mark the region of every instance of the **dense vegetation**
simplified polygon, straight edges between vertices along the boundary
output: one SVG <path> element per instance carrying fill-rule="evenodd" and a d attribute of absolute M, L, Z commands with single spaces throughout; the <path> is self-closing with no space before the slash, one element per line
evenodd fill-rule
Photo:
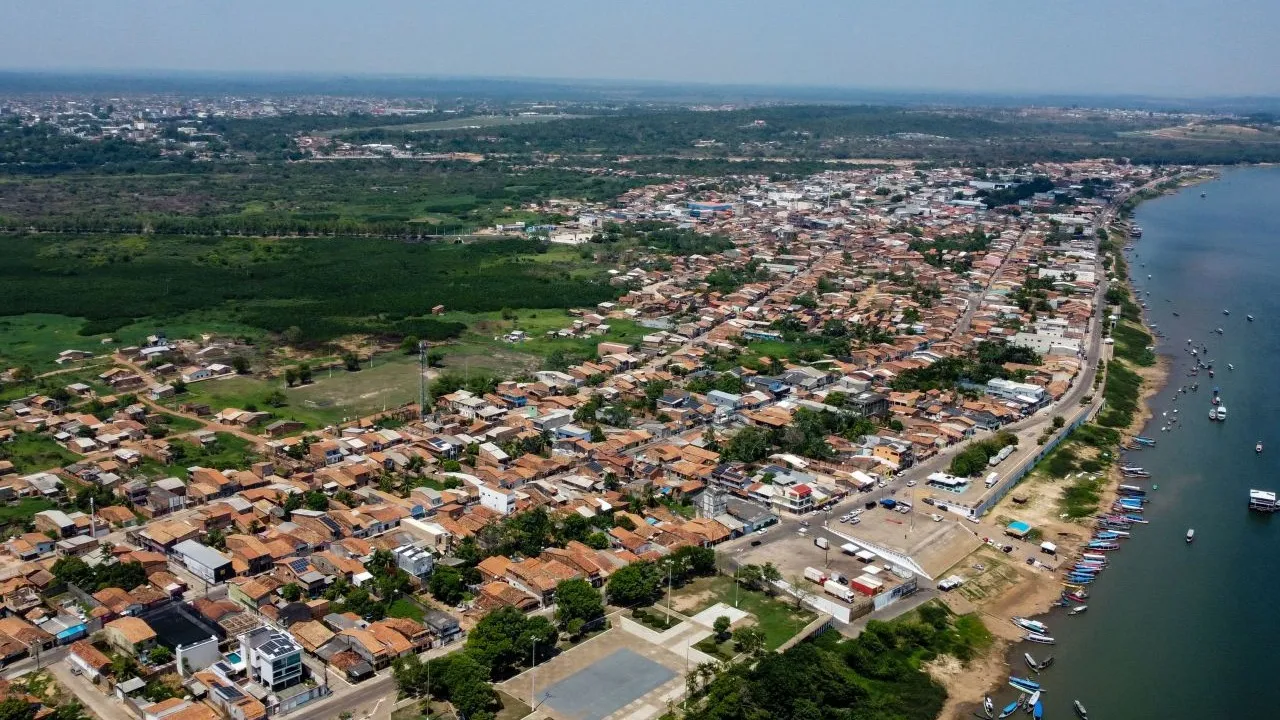
<path fill-rule="evenodd" d="M 504 240 L 464 245 L 416 244 L 367 239 L 270 240 L 242 238 L 178 238 L 158 236 L 111 237 L 27 235 L 0 238 L 0 251 L 7 261 L 0 266 L 0 313 L 53 313 L 90 319 L 87 334 L 111 332 L 137 318 L 152 317 L 160 321 L 194 310 L 213 310 L 238 323 L 286 335 L 289 341 L 319 341 L 354 332 L 371 332 L 393 337 L 413 335 L 433 341 L 457 335 L 464 326 L 430 317 L 429 309 L 439 303 L 452 310 L 489 311 L 509 307 L 585 307 L 616 296 L 596 269 L 579 272 L 576 263 L 533 261 L 546 247 L 534 241 Z"/>
<path fill-rule="evenodd" d="M 962 383 L 984 384 L 994 378 L 1018 378 L 1019 374 L 1002 367 L 1007 363 L 1027 365 L 1038 365 L 1042 362 L 1040 356 L 1031 349 L 1011 345 L 1001 339 L 982 343 L 971 357 L 950 357 L 941 359 L 926 367 L 908 369 L 892 380 L 892 388 L 897 391 L 948 389 Z"/>
<path fill-rule="evenodd" d="M 756 663 L 729 665 L 701 687 L 695 684 L 695 698 L 686 717 L 695 720 L 827 720 L 930 720 L 937 716 L 945 699 L 945 691 L 920 668 L 923 663 L 945 653 L 967 660 L 991 638 L 976 617 L 951 618 L 945 608 L 929 603 L 920 608 L 918 618 L 890 623 L 871 621 L 857 639 L 843 640 L 835 633 L 827 633 L 777 655 L 767 654 Z"/>

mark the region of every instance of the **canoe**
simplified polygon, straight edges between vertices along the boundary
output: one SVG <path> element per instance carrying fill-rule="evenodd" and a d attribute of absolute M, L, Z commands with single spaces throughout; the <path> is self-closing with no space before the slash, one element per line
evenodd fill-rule
<path fill-rule="evenodd" d="M 1038 671 L 1039 665 L 1030 653 L 1024 653 L 1024 659 L 1028 666 L 1034 671 Z"/>
<path fill-rule="evenodd" d="M 1027 692 L 1036 692 L 1040 689 L 1040 685 L 1034 681 L 1023 678 L 1011 677 L 1009 680 L 1009 685 L 1015 689 L 1024 690 Z"/>
<path fill-rule="evenodd" d="M 984 698 L 983 710 L 987 718 L 992 718 L 994 711 L 994 707 L 992 699 L 988 696 Z"/>
<path fill-rule="evenodd" d="M 1048 656 L 1044 661 L 1039 664 L 1038 669 L 1043 670 L 1049 668 L 1053 664 L 1055 659 L 1054 656 Z"/>
<path fill-rule="evenodd" d="M 1075 711 L 1079 717 L 1083 720 L 1088 720 L 1087 711 L 1081 702 L 1078 699 L 1073 701 Z"/>
<path fill-rule="evenodd" d="M 1034 642 L 1041 644 L 1055 644 L 1056 640 L 1052 637 L 1046 635 L 1034 633 L 1028 633 L 1022 640 Z"/>
<path fill-rule="evenodd" d="M 1032 710 L 1033 720 L 1042 720 L 1043 716 L 1043 704 L 1041 701 L 1037 701 L 1034 705 Z"/>
<path fill-rule="evenodd" d="M 1019 708 L 1019 703 L 1015 701 L 1016 702 L 1011 703 L 1003 708 L 998 718 L 1004 718 L 1008 717 L 1014 713 Z"/>

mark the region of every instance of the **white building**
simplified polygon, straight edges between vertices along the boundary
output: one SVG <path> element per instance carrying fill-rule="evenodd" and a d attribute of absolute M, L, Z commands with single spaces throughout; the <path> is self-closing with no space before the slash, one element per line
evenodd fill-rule
<path fill-rule="evenodd" d="M 1045 396 L 1044 388 L 1032 384 L 1015 382 L 999 378 L 990 379 L 986 386 L 987 393 L 999 398 L 1032 404 L 1041 402 Z"/>
<path fill-rule="evenodd" d="M 1030 349 L 1042 356 L 1075 356 L 1080 354 L 1081 348 L 1081 343 L 1080 339 L 1068 338 L 1047 334 L 1018 332 L 1010 340 L 1011 345 Z"/>
<path fill-rule="evenodd" d="M 434 566 L 434 558 L 431 552 L 424 548 L 411 545 L 405 545 L 394 548 L 392 552 L 396 559 L 397 566 L 411 575 L 420 579 L 424 579 L 432 573 Z"/>
<path fill-rule="evenodd" d="M 513 491 L 486 485 L 479 485 L 480 502 L 482 506 L 505 515 L 513 514 L 516 509 L 516 495 Z"/>
<path fill-rule="evenodd" d="M 240 636 L 240 654 L 250 678 L 273 691 L 282 689 L 301 682 L 303 677 L 302 649 L 288 633 L 267 627 L 259 627 Z"/>

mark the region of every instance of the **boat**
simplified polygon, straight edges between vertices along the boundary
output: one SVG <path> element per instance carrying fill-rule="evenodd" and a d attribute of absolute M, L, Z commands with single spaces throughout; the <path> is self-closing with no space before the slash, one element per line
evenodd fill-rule
<path fill-rule="evenodd" d="M 1070 600 L 1078 602 L 1082 602 L 1088 599 L 1088 593 L 1082 589 L 1066 594 L 1065 597 Z"/>
<path fill-rule="evenodd" d="M 1013 617 L 1012 621 L 1016 626 L 1033 633 L 1046 634 L 1049 630 L 1047 626 L 1042 622 L 1020 617 Z"/>
<path fill-rule="evenodd" d="M 1143 518 L 1135 516 L 1127 515 L 1126 514 L 1125 519 L 1130 522 L 1141 524 L 1147 524 L 1150 522 Z"/>
<path fill-rule="evenodd" d="M 1016 701 L 1004 707 L 998 717 L 999 718 L 1006 718 L 1013 714 L 1019 708 L 1019 702 Z"/>
<path fill-rule="evenodd" d="M 1038 669 L 1041 670 L 1045 670 L 1053 664 L 1054 660 L 1054 656 L 1049 656 L 1048 658 L 1039 664 Z"/>
<path fill-rule="evenodd" d="M 1207 193 L 1205 192 L 1201 192 L 1200 195 L 1201 198 L 1205 198 L 1207 195 Z"/>
<path fill-rule="evenodd" d="M 1230 314 L 1229 310 L 1225 309 L 1223 309 L 1222 312 L 1224 315 L 1225 316 L 1229 316 Z"/>
<path fill-rule="evenodd" d="M 1277 503 L 1277 496 L 1275 492 L 1255 489 L 1249 490 L 1249 501 L 1248 505 L 1249 509 L 1262 512 L 1274 512 L 1280 509 L 1280 504 Z"/>
<path fill-rule="evenodd" d="M 1220 335 L 1224 334 L 1224 333 L 1223 329 L 1219 327 L 1219 328 L 1216 329 L 1216 332 Z"/>
<path fill-rule="evenodd" d="M 1229 362 L 1227 366 L 1229 371 L 1233 371 L 1234 369 L 1234 365 L 1230 363 Z"/>
<path fill-rule="evenodd" d="M 1157 441 L 1153 439 L 1143 436 L 1136 436 L 1133 441 L 1143 445 L 1154 446 Z"/>
<path fill-rule="evenodd" d="M 1041 691 L 1039 690 L 1033 693 L 1027 701 L 1025 706 L 1029 714 L 1033 711 L 1033 707 L 1041 703 L 1040 699 Z"/>
<path fill-rule="evenodd" d="M 1038 633 L 1028 633 L 1022 640 L 1049 645 L 1056 644 L 1056 640 L 1052 637 Z"/>
<path fill-rule="evenodd" d="M 1083 720 L 1088 720 L 1087 710 L 1078 699 L 1073 701 L 1075 711 L 1079 717 Z"/>
<path fill-rule="evenodd" d="M 1072 609 L 1068 614 L 1073 616 L 1081 614 L 1088 610 L 1088 605 L 1081 605 Z"/>
<path fill-rule="evenodd" d="M 992 699 L 988 696 L 984 698 L 983 709 L 985 714 L 987 718 L 993 718 L 994 706 Z"/>
<path fill-rule="evenodd" d="M 1188 529 L 1185 539 L 1188 544 L 1192 543 L 1194 539 L 1195 533 L 1194 529 Z"/>
<path fill-rule="evenodd" d="M 1209 419 L 1212 421 L 1216 421 L 1218 418 L 1217 411 L 1217 407 L 1212 407 L 1209 411 Z"/>
<path fill-rule="evenodd" d="M 1217 409 L 1217 419 L 1220 421 L 1225 421 L 1227 418 L 1227 408 L 1223 405 L 1219 405 Z"/>
<path fill-rule="evenodd" d="M 1258 441 L 1255 446 L 1255 452 L 1260 454 L 1263 450 L 1263 445 L 1261 441 Z"/>
<path fill-rule="evenodd" d="M 1246 317 L 1247 321 L 1251 322 L 1254 320 L 1254 316 L 1250 315 L 1246 315 Z"/>
<path fill-rule="evenodd" d="M 1024 653 L 1024 659 L 1028 666 L 1034 671 L 1038 671 L 1039 667 L 1038 663 L 1035 660 L 1029 653 Z"/>
<path fill-rule="evenodd" d="M 1032 712 L 1033 720 L 1042 720 L 1043 716 L 1043 704 L 1041 701 L 1037 701 L 1032 708 Z"/>
<path fill-rule="evenodd" d="M 1036 692 L 1040 690 L 1040 684 L 1032 680 L 1026 678 L 1010 677 L 1009 684 L 1016 689 L 1022 689 L 1028 692 Z"/>

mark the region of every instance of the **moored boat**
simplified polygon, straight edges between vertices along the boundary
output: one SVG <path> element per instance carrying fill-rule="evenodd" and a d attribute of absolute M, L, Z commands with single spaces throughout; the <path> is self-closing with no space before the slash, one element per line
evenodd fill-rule
<path fill-rule="evenodd" d="M 1040 684 L 1027 678 L 1010 677 L 1009 684 L 1017 689 L 1022 689 L 1029 693 L 1039 691 L 1040 687 Z"/>
<path fill-rule="evenodd" d="M 1017 626 L 1027 631 L 1035 633 L 1046 634 L 1049 630 L 1047 626 L 1042 622 L 1021 617 L 1013 617 L 1012 622 Z"/>
<path fill-rule="evenodd" d="M 986 717 L 991 718 L 993 717 L 994 707 L 992 699 L 988 696 L 984 698 L 983 709 Z"/>
<path fill-rule="evenodd" d="M 1032 693 L 1031 697 L 1027 700 L 1026 707 L 1028 714 L 1032 713 L 1035 706 L 1041 703 L 1040 699 L 1041 691 L 1037 690 L 1036 692 Z"/>
<path fill-rule="evenodd" d="M 1006 718 L 1013 714 L 1019 708 L 1019 703 L 1016 701 L 1004 707 L 998 717 L 999 718 Z"/>
<path fill-rule="evenodd" d="M 1054 656 L 1050 656 L 1040 663 L 1038 670 L 1045 670 L 1053 664 L 1054 660 Z"/>
<path fill-rule="evenodd" d="M 1038 671 L 1039 666 L 1033 656 L 1029 653 L 1024 653 L 1024 659 L 1030 669 L 1034 671 Z"/>
<path fill-rule="evenodd" d="M 1043 716 L 1043 704 L 1041 701 L 1037 701 L 1034 705 L 1032 711 L 1033 720 L 1042 720 Z"/>
<path fill-rule="evenodd" d="M 1051 645 L 1056 643 L 1056 640 L 1052 637 L 1038 633 L 1028 633 L 1022 640 L 1043 644 Z"/>
<path fill-rule="evenodd" d="M 1068 614 L 1073 616 L 1081 614 L 1088 610 L 1088 605 L 1080 605 L 1070 610 Z"/>
<path fill-rule="evenodd" d="M 1075 711 L 1079 717 L 1083 720 L 1088 720 L 1088 716 L 1087 711 L 1083 704 L 1077 699 L 1073 701 Z"/>

